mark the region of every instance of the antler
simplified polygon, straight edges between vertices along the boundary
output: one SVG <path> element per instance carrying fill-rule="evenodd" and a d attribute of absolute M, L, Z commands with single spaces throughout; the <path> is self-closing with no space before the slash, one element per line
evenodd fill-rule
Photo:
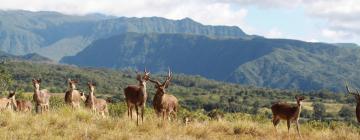
<path fill-rule="evenodd" d="M 155 80 L 149 79 L 150 82 L 157 84 L 157 86 L 160 86 L 161 84 L 162 83 L 157 80 Z"/>
<path fill-rule="evenodd" d="M 164 81 L 163 85 L 167 88 L 169 84 L 171 79 L 172 79 L 172 74 L 170 70 L 170 68 L 168 68 L 168 75 L 165 81 Z"/>
<path fill-rule="evenodd" d="M 353 92 L 351 92 L 349 86 L 348 87 L 348 83 L 349 82 L 345 81 L 345 86 L 348 93 L 354 95 L 360 96 L 360 94 L 358 90 L 359 89 L 355 89 L 357 93 Z"/>

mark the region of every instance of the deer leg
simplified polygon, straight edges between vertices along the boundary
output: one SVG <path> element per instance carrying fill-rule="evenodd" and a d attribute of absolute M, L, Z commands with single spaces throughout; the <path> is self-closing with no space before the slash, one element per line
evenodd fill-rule
<path fill-rule="evenodd" d="M 143 121 L 144 116 L 145 108 L 143 105 L 141 108 L 141 114 L 142 124 L 144 120 Z"/>
<path fill-rule="evenodd" d="M 132 121 L 133 117 L 133 112 L 132 114 L 133 110 L 132 112 L 133 106 L 130 106 L 129 110 L 130 112 L 130 117 Z"/>
<path fill-rule="evenodd" d="M 138 110 L 138 106 L 136 104 L 135 108 L 136 112 L 136 117 L 137 125 L 139 125 L 139 121 L 138 123 L 139 120 L 138 117 L 139 117 L 138 113 L 139 114 Z"/>
<path fill-rule="evenodd" d="M 290 120 L 287 120 L 287 124 L 288 132 L 289 134 L 290 126 L 290 122 L 291 124 Z"/>
<path fill-rule="evenodd" d="M 277 125 L 279 124 L 280 120 L 280 119 L 274 116 L 272 120 L 274 126 L 276 131 L 277 131 Z"/>
<path fill-rule="evenodd" d="M 302 137 L 299 130 L 299 123 L 297 119 L 296 123 L 296 127 L 299 137 L 302 138 Z"/>

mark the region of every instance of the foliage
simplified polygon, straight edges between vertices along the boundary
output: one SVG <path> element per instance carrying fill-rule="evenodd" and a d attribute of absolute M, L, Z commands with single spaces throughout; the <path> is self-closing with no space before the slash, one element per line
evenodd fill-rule
<path fill-rule="evenodd" d="M 312 106 L 313 106 L 314 113 L 313 114 L 314 119 L 319 120 L 323 120 L 324 118 L 326 113 L 326 109 L 324 104 L 322 103 L 314 102 Z"/>

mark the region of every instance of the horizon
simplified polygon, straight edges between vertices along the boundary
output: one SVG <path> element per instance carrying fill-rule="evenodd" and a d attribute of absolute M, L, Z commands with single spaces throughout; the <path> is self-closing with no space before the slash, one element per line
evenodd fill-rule
<path fill-rule="evenodd" d="M 184 19 L 188 17 L 204 25 L 214 25 L 237 26 L 249 35 L 259 35 L 268 38 L 280 38 L 301 40 L 309 42 L 344 43 L 353 43 L 360 44 L 360 33 L 356 23 L 360 23 L 360 17 L 356 17 L 360 11 L 360 1 L 350 0 L 330 1 L 322 0 L 312 1 L 298 0 L 290 2 L 283 0 L 250 1 L 246 0 L 228 0 L 224 1 L 214 0 L 198 1 L 200 0 L 190 1 L 169 1 L 167 0 L 156 2 L 145 0 L 138 0 L 129 2 L 109 0 L 99 2 L 92 0 L 80 1 L 58 0 L 52 1 L 36 0 L 31 2 L 19 0 L 8 2 L 4 2 L 0 7 L 1 10 L 21 10 L 37 12 L 38 11 L 46 11 L 57 12 L 68 15 L 77 15 L 102 14 L 107 16 L 126 17 L 161 17 L 174 20 Z"/>

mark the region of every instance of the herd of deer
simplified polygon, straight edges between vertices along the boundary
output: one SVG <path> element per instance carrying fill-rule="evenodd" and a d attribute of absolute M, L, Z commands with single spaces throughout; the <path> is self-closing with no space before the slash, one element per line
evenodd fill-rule
<path fill-rule="evenodd" d="M 133 110 L 135 107 L 136 115 L 136 122 L 138 126 L 140 115 L 142 124 L 144 120 L 144 113 L 146 102 L 148 95 L 146 89 L 147 80 L 154 83 L 157 91 L 153 99 L 153 107 L 158 117 L 162 117 L 163 120 L 170 119 L 172 114 L 175 119 L 178 109 L 178 101 L 176 97 L 166 92 L 166 88 L 168 88 L 172 75 L 172 74 L 169 68 L 168 74 L 164 82 L 162 83 L 157 80 L 150 79 L 150 73 L 145 68 L 143 76 L 137 72 L 137 77 L 138 85 L 129 85 L 124 90 L 125 99 L 127 106 L 127 115 L 132 119 Z M 92 82 L 87 82 L 90 92 L 88 96 L 76 89 L 77 80 L 68 79 L 69 88 L 65 94 L 65 103 L 74 108 L 80 108 L 81 101 L 84 101 L 85 107 L 96 113 L 98 113 L 104 117 L 108 112 L 107 102 L 103 99 L 99 99 L 94 96 L 95 84 Z M 287 120 L 288 133 L 289 131 L 291 122 L 295 122 L 298 135 L 301 137 L 299 129 L 299 119 L 301 111 L 301 106 L 302 102 L 305 98 L 302 96 L 295 96 L 297 104 L 293 106 L 287 103 L 279 102 L 272 105 L 271 108 L 273 115 L 272 120 L 275 130 L 281 119 L 282 120 Z M 49 111 L 49 102 L 50 96 L 49 92 L 45 89 L 40 90 L 41 79 L 33 79 L 32 81 L 34 88 L 33 100 L 35 103 L 35 108 L 37 113 Z M 15 97 L 15 91 L 11 91 L 8 97 L 0 99 L 0 110 L 10 108 L 16 111 L 27 112 L 32 110 L 32 104 L 30 101 L 22 100 L 16 100 Z M 357 101 L 356 112 L 357 121 L 360 122 L 360 93 L 357 88 L 355 92 L 350 90 L 347 83 L 344 84 L 348 93 L 354 95 Z"/>
<path fill-rule="evenodd" d="M 176 119 L 176 114 L 178 110 L 178 101 L 176 97 L 167 93 L 166 91 L 172 78 L 172 74 L 169 68 L 168 74 L 166 80 L 162 83 L 156 80 L 150 78 L 150 72 L 147 72 L 145 68 L 144 75 L 137 73 L 137 77 L 138 85 L 131 85 L 127 86 L 124 90 L 125 98 L 127 104 L 128 110 L 127 114 L 132 120 L 132 112 L 135 107 L 137 124 L 138 126 L 139 122 L 139 116 L 141 116 L 141 123 L 144 119 L 144 113 L 146 101 L 148 95 L 146 89 L 146 85 L 147 81 L 154 83 L 157 90 L 153 100 L 153 106 L 157 115 L 162 117 L 163 120 L 168 119 L 170 120 L 172 114 Z M 74 108 L 79 108 L 82 101 L 84 102 L 86 108 L 90 109 L 92 112 L 97 113 L 104 117 L 108 114 L 108 108 L 106 100 L 102 99 L 99 99 L 94 96 L 95 87 L 95 83 L 91 82 L 87 83 L 90 92 L 87 96 L 86 94 L 77 90 L 76 85 L 79 81 L 68 79 L 68 89 L 65 93 L 65 98 L 64 96 L 65 103 L 69 105 Z M 45 89 L 40 90 L 41 79 L 32 79 L 33 86 L 34 88 L 33 101 L 35 104 L 35 109 L 36 113 L 41 113 L 49 111 L 50 93 Z M 10 91 L 10 93 L 8 97 L 0 99 L 0 110 L 8 109 L 12 109 L 16 111 L 27 112 L 32 110 L 32 104 L 30 101 L 22 100 L 16 100 L 15 97 L 16 88 L 14 91 Z"/>

